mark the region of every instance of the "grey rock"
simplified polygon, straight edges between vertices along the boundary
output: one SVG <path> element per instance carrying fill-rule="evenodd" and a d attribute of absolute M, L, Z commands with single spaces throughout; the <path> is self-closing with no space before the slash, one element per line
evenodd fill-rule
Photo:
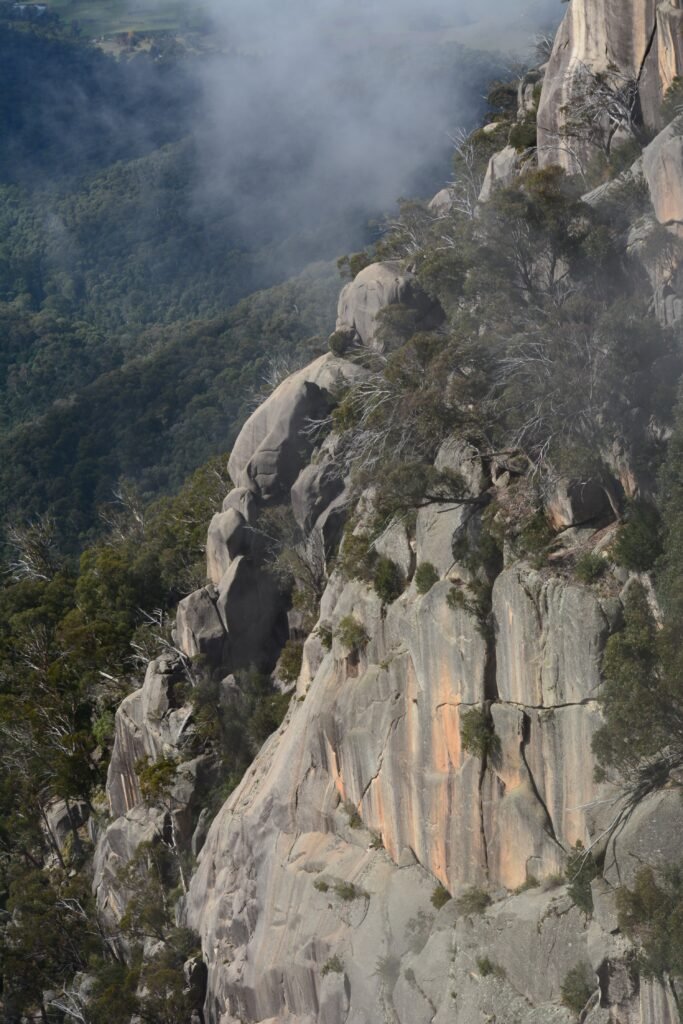
<path fill-rule="evenodd" d="M 286 379 L 246 422 L 235 443 L 228 464 L 231 477 L 237 486 L 252 490 L 262 501 L 269 502 L 287 495 L 299 474 L 306 464 L 314 447 L 314 442 L 305 429 L 309 421 L 325 417 L 334 405 L 333 393 L 340 383 L 360 376 L 365 371 L 346 360 L 327 354 Z"/>
<path fill-rule="evenodd" d="M 413 553 L 408 535 L 404 524 L 400 521 L 391 523 L 377 539 L 374 543 L 374 548 L 379 556 L 389 559 L 397 565 L 406 581 L 411 576 L 413 561 Z"/>
<path fill-rule="evenodd" d="M 116 927 L 124 914 L 130 894 L 121 875 L 142 843 L 157 843 L 169 836 L 168 814 L 163 810 L 139 805 L 108 827 L 96 849 L 93 868 L 93 887 L 96 897 L 98 911 L 109 925 Z"/>
<path fill-rule="evenodd" d="M 642 160 L 643 173 L 648 187 L 655 214 L 660 224 L 683 223 L 683 117 L 679 116 L 661 132 L 654 139 L 644 150 Z"/>
<path fill-rule="evenodd" d="M 450 471 L 460 476 L 466 486 L 468 495 L 476 498 L 491 487 L 491 478 L 490 471 L 485 462 L 474 447 L 458 437 L 453 437 L 444 442 L 439 449 L 435 461 L 435 467 L 439 472 Z"/>
<path fill-rule="evenodd" d="M 174 641 L 187 657 L 193 658 L 202 655 L 213 665 L 222 665 L 225 661 L 226 634 L 224 625 L 217 607 L 219 595 L 214 586 L 210 585 L 199 590 L 182 600 L 178 606 L 174 631 Z"/>
<path fill-rule="evenodd" d="M 438 192 L 430 201 L 428 205 L 429 210 L 438 218 L 446 217 L 450 212 L 453 206 L 453 197 L 452 190 L 447 187 Z"/>
<path fill-rule="evenodd" d="M 286 600 L 275 577 L 265 570 L 254 565 L 242 555 L 233 561 L 220 583 L 215 606 L 225 639 L 224 645 L 220 650 L 220 660 L 211 660 L 214 665 L 222 665 L 229 672 L 255 667 L 260 671 L 271 671 L 288 636 Z"/>
<path fill-rule="evenodd" d="M 440 577 L 448 575 L 455 567 L 456 560 L 453 553 L 453 545 L 455 541 L 467 536 L 467 532 L 473 516 L 473 510 L 471 505 L 441 504 L 435 503 L 419 510 L 417 515 L 416 536 L 416 546 L 417 564 L 432 563 Z"/>
<path fill-rule="evenodd" d="M 342 291 L 338 305 L 337 330 L 353 329 L 364 346 L 383 352 L 384 343 L 378 336 L 378 314 L 389 306 L 402 305 L 415 311 L 424 330 L 436 326 L 443 320 L 443 314 L 438 305 L 427 296 L 412 273 L 403 269 L 401 263 L 397 261 L 371 264 L 360 272 Z"/>
<path fill-rule="evenodd" d="M 207 568 L 207 576 L 210 582 L 217 586 L 229 568 L 232 560 L 240 555 L 247 554 L 250 549 L 250 535 L 245 518 L 240 512 L 230 507 L 227 511 L 214 515 L 209 526 L 206 546 Z"/>
<path fill-rule="evenodd" d="M 646 798 L 626 815 L 611 837 L 607 849 L 603 874 L 607 882 L 614 887 L 632 885 L 637 874 L 645 866 L 657 871 L 669 865 L 679 863 L 681 858 L 680 844 L 683 831 L 683 803 L 680 787 L 675 787 L 654 793 Z"/>
<path fill-rule="evenodd" d="M 523 169 L 525 162 L 525 154 L 518 152 L 515 147 L 509 145 L 490 158 L 485 178 L 479 197 L 479 202 L 483 203 L 489 201 L 496 190 L 510 185 Z"/>
<path fill-rule="evenodd" d="M 603 649 L 610 632 L 610 620 L 598 597 L 588 589 L 555 577 L 546 580 L 538 573 L 522 564 L 506 569 L 496 580 L 493 590 L 493 609 L 497 632 L 498 687 L 500 699 L 536 708 L 583 702 L 597 699 L 601 685 L 600 667 Z"/>
<path fill-rule="evenodd" d="M 90 816 L 90 809 L 86 801 L 80 800 L 67 801 L 62 799 L 54 799 L 45 808 L 45 817 L 47 826 L 53 839 L 62 853 L 73 834 L 86 824 Z"/>
<path fill-rule="evenodd" d="M 340 467 L 333 461 L 324 460 L 319 463 L 312 464 L 303 469 L 291 489 L 291 501 L 293 514 L 299 526 L 305 534 L 309 534 L 322 514 L 343 491 L 344 483 Z"/>
<path fill-rule="evenodd" d="M 227 512 L 232 509 L 238 512 L 249 525 L 253 525 L 258 516 L 258 504 L 255 496 L 252 490 L 246 487 L 241 487 L 232 489 L 223 501 L 222 511 Z"/>

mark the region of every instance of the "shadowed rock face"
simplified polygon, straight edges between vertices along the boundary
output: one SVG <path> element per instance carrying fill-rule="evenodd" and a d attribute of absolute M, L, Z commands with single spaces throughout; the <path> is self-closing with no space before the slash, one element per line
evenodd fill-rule
<path fill-rule="evenodd" d="M 616 66 L 622 76 L 638 81 L 641 105 L 646 124 L 652 128 L 660 127 L 659 112 L 663 97 L 683 67 L 683 39 L 681 35 L 683 16 L 678 0 L 572 0 L 559 31 L 547 69 L 538 114 L 539 166 L 558 165 L 575 172 L 583 154 L 581 147 L 563 137 L 563 126 L 576 93 L 578 79 L 584 67 L 599 73 Z"/>

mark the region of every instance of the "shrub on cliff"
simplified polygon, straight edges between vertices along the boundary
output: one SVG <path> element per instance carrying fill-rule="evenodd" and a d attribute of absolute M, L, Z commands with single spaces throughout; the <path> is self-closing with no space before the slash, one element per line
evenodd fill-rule
<path fill-rule="evenodd" d="M 405 580 L 399 566 L 390 559 L 382 556 L 378 560 L 374 570 L 373 579 L 374 589 L 384 604 L 391 604 L 402 594 L 405 584 Z"/>
<path fill-rule="evenodd" d="M 650 868 L 643 868 L 636 876 L 632 889 L 625 887 L 617 891 L 617 902 L 620 928 L 638 944 L 640 970 L 647 976 L 663 980 L 667 974 L 679 979 L 683 977 L 683 870 L 680 865 L 670 867 L 659 876 Z"/>
<path fill-rule="evenodd" d="M 463 713 L 461 717 L 461 737 L 463 750 L 482 760 L 496 756 L 500 750 L 500 741 L 496 735 L 492 718 L 486 709 L 472 708 Z"/>

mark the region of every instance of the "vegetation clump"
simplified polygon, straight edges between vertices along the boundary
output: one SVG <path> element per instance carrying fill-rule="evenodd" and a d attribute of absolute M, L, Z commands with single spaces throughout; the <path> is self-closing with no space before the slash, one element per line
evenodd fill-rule
<path fill-rule="evenodd" d="M 652 868 L 642 868 L 636 876 L 632 888 L 624 887 L 617 891 L 617 902 L 620 928 L 638 944 L 638 965 L 641 972 L 647 977 L 663 980 L 667 975 L 676 979 L 683 979 L 683 871 L 680 865 L 671 865 L 657 876 Z"/>
<path fill-rule="evenodd" d="M 381 556 L 377 560 L 374 570 L 373 583 L 376 592 L 384 604 L 391 604 L 403 593 L 405 582 L 404 576 L 397 564 L 387 557 Z"/>
<path fill-rule="evenodd" d="M 335 955 L 329 959 L 322 965 L 321 974 L 324 977 L 332 973 L 343 973 L 344 969 L 344 963 L 338 955 Z"/>
<path fill-rule="evenodd" d="M 471 916 L 477 916 L 483 914 L 484 912 L 491 903 L 491 897 L 485 890 L 475 887 L 471 887 L 456 899 L 456 905 L 458 910 L 463 914 Z"/>
<path fill-rule="evenodd" d="M 591 852 L 585 849 L 579 839 L 568 856 L 565 874 L 568 884 L 567 891 L 574 904 L 588 916 L 593 913 L 593 903 L 591 883 L 600 873 L 599 869 Z"/>
<path fill-rule="evenodd" d="M 561 986 L 562 1004 L 578 1016 L 582 1012 L 595 990 L 596 985 L 590 965 L 586 963 L 581 963 L 569 970 Z"/>
<path fill-rule="evenodd" d="M 424 595 L 428 593 L 431 589 L 439 580 L 439 575 L 434 565 L 429 562 L 423 562 L 417 567 L 414 579 L 419 594 Z"/>
<path fill-rule="evenodd" d="M 494 977 L 500 980 L 504 980 L 506 976 L 506 972 L 504 968 L 491 960 L 488 956 L 476 958 L 477 969 L 482 977 Z"/>
<path fill-rule="evenodd" d="M 607 568 L 607 562 L 600 554 L 588 553 L 580 557 L 577 561 L 575 567 L 575 576 L 582 582 L 586 584 L 591 584 L 596 582 L 604 576 Z"/>
<path fill-rule="evenodd" d="M 461 719 L 461 737 L 463 750 L 484 761 L 488 758 L 494 758 L 500 753 L 500 741 L 495 732 L 494 724 L 489 711 L 485 709 L 471 708 L 462 713 Z"/>
<path fill-rule="evenodd" d="M 452 898 L 447 889 L 440 883 L 434 888 L 430 898 L 431 904 L 438 910 L 445 906 Z"/>
<path fill-rule="evenodd" d="M 353 653 L 361 652 L 369 642 L 370 638 L 362 623 L 353 615 L 350 614 L 343 617 L 340 621 L 335 632 L 335 636 L 343 647 Z"/>

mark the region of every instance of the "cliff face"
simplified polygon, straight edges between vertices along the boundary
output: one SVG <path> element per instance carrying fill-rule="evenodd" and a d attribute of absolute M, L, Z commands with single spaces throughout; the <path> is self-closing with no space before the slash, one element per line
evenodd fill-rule
<path fill-rule="evenodd" d="M 663 97 L 683 68 L 683 13 L 677 0 L 571 0 L 566 16 L 558 33 L 548 65 L 538 113 L 538 154 L 541 167 L 556 164 L 575 172 L 586 158 L 586 148 L 575 129 L 567 128 L 576 104 L 585 90 L 585 73 L 614 75 L 621 88 L 633 81 L 646 126 L 652 129 L 660 128 L 660 110 Z"/>
<path fill-rule="evenodd" d="M 453 599 L 473 577 L 461 545 L 478 548 L 490 495 L 504 505 L 521 473 L 513 457 L 480 458 L 456 437 L 443 444 L 434 464 L 468 482 L 469 504 L 433 503 L 418 511 L 414 530 L 397 520 L 375 542 L 375 550 L 399 567 L 409 584 L 398 598 L 385 604 L 372 586 L 331 571 L 322 597 L 318 627 L 305 640 L 303 664 L 286 720 L 267 742 L 206 833 L 196 794 L 214 770 L 209 757 L 186 762 L 163 809 L 144 808 L 137 774 L 140 757 L 160 758 L 181 749 L 193 715 L 180 682 L 187 660 L 200 656 L 234 697 L 233 673 L 254 664 L 271 672 L 287 635 L 287 609 L 264 554 L 262 517 L 268 508 L 290 506 L 311 550 L 331 550 L 352 510 L 336 432 L 320 443 L 310 425 L 328 416 L 349 384 L 367 373 L 352 360 L 327 354 L 286 380 L 247 422 L 234 447 L 229 469 L 235 486 L 208 530 L 206 587 L 181 602 L 174 635 L 179 654 L 152 663 L 143 687 L 120 708 L 108 789 L 115 821 L 99 841 L 95 880 L 100 910 L 115 922 L 126 904 L 116 873 L 140 843 L 162 835 L 200 855 L 179 916 L 200 934 L 208 975 L 204 1015 L 209 1024 L 424 1024 L 571 1024 L 577 1013 L 561 1004 L 562 987 L 573 970 L 585 971 L 589 980 L 580 1019 L 588 1024 L 679 1024 L 676 986 L 634 976 L 629 942 L 619 931 L 614 893 L 645 863 L 658 867 L 677 860 L 683 810 L 676 781 L 632 809 L 616 785 L 595 781 L 591 741 L 600 724 L 601 657 L 611 633 L 620 628 L 633 575 L 614 568 L 596 584 L 579 583 L 567 568 L 573 557 L 602 553 L 616 529 L 602 488 L 558 480 L 546 493 L 546 514 L 561 538 L 552 559 L 540 567 L 508 545 L 491 576 L 491 611 L 486 623 L 471 601 Z M 680 11 L 670 3 L 572 0 L 548 65 L 539 112 L 539 163 L 572 164 L 557 141 L 577 66 L 619 70 L 639 81 L 643 111 L 654 126 L 660 98 L 680 69 Z M 341 294 L 336 344 L 382 351 L 381 310 L 400 303 L 424 326 L 440 320 L 411 273 L 389 261 L 366 268 Z M 629 175 L 648 186 L 653 206 L 648 223 L 677 227 L 683 184 L 683 152 L 674 126 L 656 137 Z M 580 843 L 605 861 L 592 885 L 593 916 L 584 914 L 569 898 L 564 873 L 568 853 Z M 678 321 L 681 299 L 675 276 L 651 272 L 662 320 Z M 466 716 L 475 710 L 489 718 L 495 740 L 478 749 L 462 740 Z M 414 571 L 427 563 L 435 568 L 430 587 L 418 586 Z M 620 476 L 626 493 L 637 493 L 639 486 L 628 464 Z M 361 518 L 374 497 L 369 486 L 357 507 Z M 605 202 L 603 188 L 585 202 Z"/>

